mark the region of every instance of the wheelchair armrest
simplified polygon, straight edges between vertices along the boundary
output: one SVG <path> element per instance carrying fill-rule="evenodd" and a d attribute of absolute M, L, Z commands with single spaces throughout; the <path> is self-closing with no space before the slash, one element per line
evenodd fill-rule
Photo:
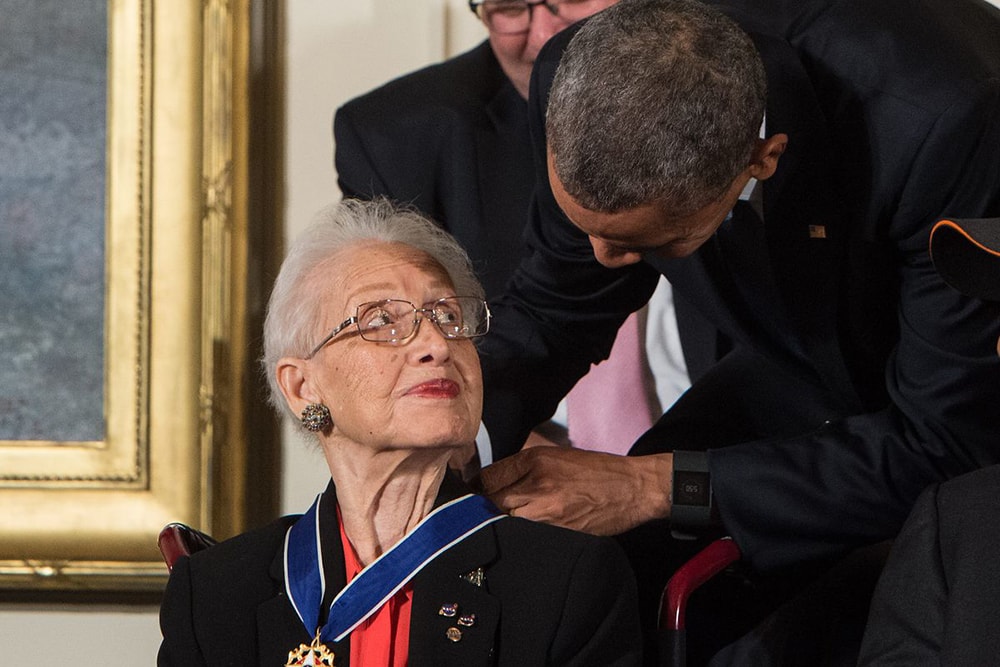
<path fill-rule="evenodd" d="M 665 631 L 660 647 L 662 663 L 674 667 L 683 667 L 687 661 L 687 648 L 685 618 L 685 612 L 689 597 L 695 590 L 741 557 L 740 550 L 730 537 L 723 537 L 712 542 L 681 566 L 669 580 L 662 594 L 659 621 L 659 627 Z"/>
<path fill-rule="evenodd" d="M 169 571 L 180 556 L 188 555 L 212 546 L 217 543 L 215 539 L 204 533 L 181 523 L 171 523 L 163 528 L 158 537 L 158 546 Z"/>
<path fill-rule="evenodd" d="M 688 599 L 695 590 L 731 564 L 739 560 L 741 556 L 740 550 L 730 537 L 723 537 L 712 542 L 690 559 L 675 572 L 668 582 L 663 594 L 660 611 L 660 628 L 682 632 L 685 627 L 685 612 Z"/>

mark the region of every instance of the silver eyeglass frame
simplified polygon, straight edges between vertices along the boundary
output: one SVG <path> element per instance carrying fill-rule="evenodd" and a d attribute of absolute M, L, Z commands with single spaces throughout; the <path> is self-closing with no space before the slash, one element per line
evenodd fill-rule
<path fill-rule="evenodd" d="M 369 342 L 397 345 L 402 343 L 416 335 L 419 329 L 421 320 L 425 318 L 431 320 L 443 337 L 449 340 L 456 340 L 469 339 L 480 337 L 488 333 L 491 319 L 491 313 L 486 301 L 477 297 L 455 295 L 438 299 L 419 308 L 407 299 L 389 298 L 359 304 L 355 309 L 355 315 L 340 323 L 318 344 L 310 352 L 304 359 L 310 360 L 339 334 L 351 325 L 355 325 L 357 329 L 357 335 Z M 413 328 L 406 336 L 389 340 L 372 340 L 366 337 L 359 323 L 359 317 L 363 308 L 389 302 L 407 303 L 412 309 Z M 457 335 L 451 334 L 443 329 L 434 311 L 435 307 L 442 302 L 454 299 L 472 299 L 482 304 L 483 310 L 483 330 L 472 335 Z"/>

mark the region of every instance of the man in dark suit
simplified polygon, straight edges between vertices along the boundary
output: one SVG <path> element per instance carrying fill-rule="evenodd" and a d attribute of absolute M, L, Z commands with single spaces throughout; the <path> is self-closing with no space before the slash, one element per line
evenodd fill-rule
<path fill-rule="evenodd" d="M 524 6 L 525 29 L 512 33 L 489 28 L 489 40 L 458 56 L 394 80 L 343 105 L 334 116 L 335 165 L 340 189 L 345 196 L 366 199 L 381 195 L 418 208 L 454 235 L 469 254 L 489 297 L 498 295 L 522 258 L 522 232 L 534 183 L 526 101 L 531 68 L 539 50 L 552 35 L 578 20 L 611 5 L 617 0 L 589 0 L 560 4 L 558 15 L 540 5 Z"/>
<path fill-rule="evenodd" d="M 752 572 L 773 572 L 838 558 L 852 548 L 892 537 L 925 485 L 1000 460 L 997 361 L 983 332 L 1000 320 L 1000 308 L 955 294 L 934 271 L 925 245 L 932 222 L 944 216 L 1000 216 L 1000 11 L 981 0 L 830 1 L 724 0 L 714 3 L 735 19 L 742 31 L 695 3 L 627 0 L 550 40 L 535 64 L 530 111 L 540 182 L 527 233 L 531 252 L 494 308 L 496 326 L 481 348 L 486 378 L 486 422 L 497 459 L 514 453 L 525 429 L 596 359 L 607 352 L 611 336 L 626 314 L 644 304 L 660 274 L 736 342 L 734 350 L 699 380 L 636 445 L 625 460 L 582 451 L 524 451 L 482 471 L 483 487 L 497 503 L 519 515 L 610 535 L 645 525 L 637 551 L 652 553 L 651 538 L 677 531 L 731 533 Z"/>
<path fill-rule="evenodd" d="M 995 631 L 1000 602 L 1000 466 L 994 465 L 928 488 L 919 499 L 893 547 L 873 597 L 860 665 L 911 665 L 918 664 L 971 665 L 995 664 L 1000 653 L 1000 635 Z M 946 281 L 961 292 L 982 300 L 1000 301 L 1000 219 L 984 220 L 943 220 L 935 226 L 931 239 L 931 252 L 936 266 Z"/>

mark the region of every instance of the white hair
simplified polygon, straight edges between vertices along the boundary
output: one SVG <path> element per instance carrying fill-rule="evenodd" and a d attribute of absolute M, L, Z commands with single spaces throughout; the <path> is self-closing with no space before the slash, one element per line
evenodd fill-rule
<path fill-rule="evenodd" d="M 320 325 L 321 305 L 310 292 L 310 278 L 318 267 L 351 246 L 372 241 L 403 244 L 425 252 L 443 268 L 449 277 L 457 295 L 484 298 L 484 290 L 474 273 L 468 255 L 453 237 L 417 211 L 400 207 L 383 198 L 370 201 L 348 199 L 324 208 L 315 215 L 309 227 L 298 236 L 285 257 L 271 293 L 264 325 L 262 367 L 268 382 L 270 403 L 281 413 L 291 415 L 277 381 L 276 368 L 278 360 L 287 356 L 304 358 L 311 350 L 316 330 Z"/>

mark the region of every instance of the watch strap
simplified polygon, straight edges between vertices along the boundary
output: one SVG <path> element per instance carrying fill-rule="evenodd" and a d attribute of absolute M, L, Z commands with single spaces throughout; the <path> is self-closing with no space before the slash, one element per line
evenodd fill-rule
<path fill-rule="evenodd" d="M 717 514 L 715 510 L 707 452 L 701 451 L 674 451 L 671 497 L 671 526 L 674 536 L 681 539 L 693 539 L 696 533 L 717 524 Z"/>

